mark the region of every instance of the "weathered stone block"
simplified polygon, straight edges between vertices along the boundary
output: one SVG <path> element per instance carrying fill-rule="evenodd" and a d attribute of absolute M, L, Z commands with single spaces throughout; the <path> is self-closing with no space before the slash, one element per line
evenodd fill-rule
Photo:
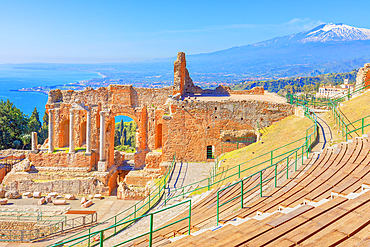
<path fill-rule="evenodd" d="M 9 191 L 5 193 L 5 197 L 8 199 L 15 199 L 21 197 L 21 196 L 18 191 Z"/>
<path fill-rule="evenodd" d="M 75 200 L 76 199 L 75 195 L 71 194 L 67 194 L 65 197 L 65 199 L 70 200 Z"/>
<path fill-rule="evenodd" d="M 53 203 L 55 205 L 66 205 L 66 200 L 54 200 Z"/>
<path fill-rule="evenodd" d="M 91 206 L 93 203 L 91 200 L 86 201 L 84 204 L 81 205 L 82 208 L 86 208 Z"/>
<path fill-rule="evenodd" d="M 34 198 L 41 198 L 41 192 L 34 192 L 33 195 Z"/>
<path fill-rule="evenodd" d="M 22 198 L 31 198 L 32 196 L 31 192 L 25 192 L 22 194 Z"/>

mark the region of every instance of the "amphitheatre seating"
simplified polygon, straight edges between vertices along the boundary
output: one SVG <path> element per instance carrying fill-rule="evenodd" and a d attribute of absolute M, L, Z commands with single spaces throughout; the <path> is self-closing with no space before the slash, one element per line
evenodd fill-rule
<path fill-rule="evenodd" d="M 361 192 L 361 186 L 370 184 L 370 144 L 366 138 L 355 138 L 352 143 L 342 143 L 335 148 L 326 148 L 312 166 L 306 161 L 302 169 L 308 168 L 305 172 L 299 170 L 295 175 L 302 173 L 294 179 L 289 179 L 266 195 L 227 217 L 223 217 L 221 223 L 227 222 L 237 218 L 246 219 L 256 216 L 256 213 L 274 213 L 262 220 L 250 219 L 238 225 L 229 224 L 215 231 L 210 230 L 195 236 L 188 236 L 174 242 L 168 246 L 198 246 L 203 242 L 205 247 L 209 245 L 218 246 L 232 246 L 236 245 L 257 246 L 293 246 L 297 244 L 304 246 L 327 246 L 337 244 L 344 246 L 351 246 L 358 243 L 368 244 L 370 235 L 370 191 L 364 193 L 358 197 L 350 200 L 343 197 L 352 192 Z M 330 199 L 334 195 L 338 196 L 316 207 L 306 205 L 300 206 L 305 202 L 309 204 L 317 202 L 323 199 Z M 285 207 L 297 208 L 289 213 L 281 215 L 277 210 Z"/>
<path fill-rule="evenodd" d="M 370 235 L 370 192 L 364 192 L 355 199 L 347 199 L 355 194 L 362 191 L 362 185 L 370 186 L 370 143 L 367 137 L 356 138 L 351 142 L 338 144 L 334 147 L 325 148 L 319 156 L 311 154 L 301 167 L 285 181 L 281 183 L 263 196 L 253 201 L 252 198 L 259 197 L 259 176 L 254 176 L 244 181 L 244 191 L 249 191 L 244 196 L 245 203 L 242 209 L 235 211 L 240 205 L 240 198 L 236 199 L 220 208 L 220 223 L 225 225 L 215 231 L 209 230 L 194 236 L 187 236 L 170 244 L 169 246 L 232 246 L 236 245 L 257 246 L 293 246 L 297 244 L 304 246 L 323 246 L 338 244 L 342 246 L 353 246 L 353 243 L 361 243 L 368 244 Z M 216 221 L 217 188 L 208 195 L 208 196 L 192 207 L 191 229 L 196 230 L 207 228 L 208 223 Z M 154 241 L 161 241 L 180 234 L 186 234 L 188 230 L 188 221 L 183 221 L 154 233 Z M 220 193 L 220 203 L 224 202 L 240 194 L 240 182 Z M 130 246 L 134 243 L 138 246 L 147 244 L 147 236 L 126 245 Z M 274 176 L 274 170 L 266 170 L 263 174 L 264 179 Z M 188 212 L 184 212 L 171 221 L 185 217 Z M 255 219 L 256 214 L 268 216 L 261 220 Z M 294 209 L 286 214 L 280 212 L 285 210 Z M 282 165 L 279 170 L 285 169 Z M 268 184 L 263 186 L 267 188 Z"/>
<path fill-rule="evenodd" d="M 219 189 L 217 188 L 212 191 L 208 196 L 192 207 L 192 229 L 197 230 L 210 222 L 215 223 L 216 219 L 217 193 Z M 188 221 L 185 220 L 157 232 L 153 234 L 154 238 L 159 237 L 163 237 L 168 238 L 180 234 L 188 233 Z M 259 186 L 256 187 L 260 182 L 259 176 L 255 176 L 243 182 L 245 192 L 249 188 L 254 188 L 243 196 L 245 204 L 250 200 L 259 196 Z M 230 199 L 240 194 L 240 186 L 237 185 L 229 188 L 220 193 L 220 198 L 222 197 L 221 203 Z M 240 207 L 240 198 L 236 198 L 230 205 L 227 204 L 219 209 L 221 213 L 233 212 L 236 209 Z M 131 246 L 134 242 L 136 246 L 140 246 L 141 243 L 145 245 L 148 237 L 142 237 L 126 245 Z M 304 161 L 304 165 L 312 165 L 317 158 L 315 154 L 312 154 L 308 159 Z M 272 178 L 274 175 L 274 170 L 270 169 L 265 171 L 263 174 L 263 179 Z M 174 221 L 186 217 L 189 212 L 185 212 L 171 220 Z M 285 170 L 286 164 L 278 166 L 278 171 Z M 272 179 L 269 183 L 272 185 L 274 182 Z M 297 174 L 293 174 L 293 178 L 295 178 L 299 172 Z M 282 176 L 286 176 L 285 172 Z M 230 185 L 229 182 L 226 186 Z"/>

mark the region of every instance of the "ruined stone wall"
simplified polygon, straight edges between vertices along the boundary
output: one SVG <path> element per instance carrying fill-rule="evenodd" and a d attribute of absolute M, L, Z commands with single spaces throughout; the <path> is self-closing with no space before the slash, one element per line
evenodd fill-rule
<path fill-rule="evenodd" d="M 65 179 L 46 182 L 40 183 L 36 183 L 31 180 L 26 180 L 14 181 L 9 184 L 5 185 L 4 189 L 7 191 L 18 191 L 20 194 L 26 192 L 40 192 L 43 194 L 54 192 L 61 194 L 89 195 L 99 193 L 105 196 L 108 196 L 110 191 L 109 187 L 105 186 L 101 183 L 97 182 L 97 180 L 92 178 L 87 179 L 71 179 L 67 180 Z"/>
<path fill-rule="evenodd" d="M 84 167 L 89 169 L 90 171 L 93 167 L 95 162 L 95 155 L 85 156 L 83 152 L 78 152 L 73 154 L 64 152 L 57 152 L 55 153 L 31 153 L 29 156 L 29 160 L 33 163 L 31 164 L 37 167 L 40 166 L 41 163 L 43 167 Z"/>
<path fill-rule="evenodd" d="M 370 85 L 370 63 L 366 63 L 363 68 L 360 68 L 356 76 L 356 86 L 358 86 L 365 82 L 365 85 L 368 86 Z"/>
<path fill-rule="evenodd" d="M 207 161 L 207 146 L 213 146 L 215 151 L 214 156 L 221 155 L 221 140 L 220 135 L 223 130 L 230 130 L 257 129 L 257 120 L 260 127 L 268 126 L 294 113 L 292 105 L 250 100 L 237 101 L 229 100 L 214 102 L 192 101 L 183 100 L 185 101 L 172 101 L 171 106 L 172 113 L 171 116 L 165 116 L 163 122 L 163 133 L 165 141 L 163 149 L 163 161 L 171 161 L 175 152 L 177 160 L 192 161 Z"/>
<path fill-rule="evenodd" d="M 1 184 L 6 174 L 6 169 L 7 168 L 4 167 L 0 168 L 0 182 Z"/>
<path fill-rule="evenodd" d="M 230 94 L 249 95 L 264 95 L 264 88 L 262 87 L 257 87 L 253 88 L 249 90 L 232 90 L 231 89 Z"/>

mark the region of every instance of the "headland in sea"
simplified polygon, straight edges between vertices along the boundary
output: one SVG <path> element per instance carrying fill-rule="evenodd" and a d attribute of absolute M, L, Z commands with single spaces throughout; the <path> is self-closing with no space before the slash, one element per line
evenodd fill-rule
<path fill-rule="evenodd" d="M 90 80 L 94 78 L 103 78 L 103 75 L 97 72 L 78 71 L 58 70 L 50 70 L 20 68 L 10 65 L 0 65 L 0 99 L 5 101 L 8 99 L 25 114 L 27 114 L 29 117 L 36 106 L 40 116 L 41 121 L 45 111 L 45 105 L 48 99 L 47 92 L 32 90 L 33 91 L 22 90 L 23 88 L 48 87 L 53 87 L 58 88 L 57 85 L 63 85 L 71 83 L 79 83 Z"/>

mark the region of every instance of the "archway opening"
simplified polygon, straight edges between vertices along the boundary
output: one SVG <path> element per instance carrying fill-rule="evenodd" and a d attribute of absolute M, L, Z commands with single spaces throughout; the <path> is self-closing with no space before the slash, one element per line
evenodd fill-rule
<path fill-rule="evenodd" d="M 207 148 L 207 159 L 213 159 L 214 157 L 214 147 L 212 145 L 208 145 Z"/>
<path fill-rule="evenodd" d="M 161 148 L 162 148 L 162 124 L 157 124 L 156 128 L 155 141 L 155 147 L 156 149 Z"/>
<path fill-rule="evenodd" d="M 115 124 L 114 145 L 114 149 L 122 152 L 129 153 L 135 153 L 137 142 L 136 144 L 136 139 L 137 123 L 131 118 L 127 116 L 121 115 L 115 117 Z"/>
<path fill-rule="evenodd" d="M 86 144 L 86 121 L 85 121 L 81 123 L 80 132 L 80 146 L 82 146 Z"/>
<path fill-rule="evenodd" d="M 60 147 L 68 147 L 69 145 L 69 119 L 65 120 L 61 123 L 61 134 L 60 143 Z"/>

